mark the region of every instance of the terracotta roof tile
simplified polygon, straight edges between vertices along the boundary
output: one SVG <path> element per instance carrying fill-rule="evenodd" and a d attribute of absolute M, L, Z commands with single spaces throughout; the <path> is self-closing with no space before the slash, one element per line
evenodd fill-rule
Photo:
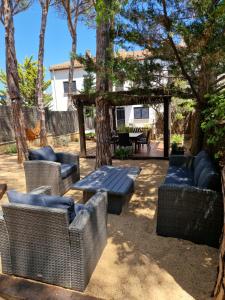
<path fill-rule="evenodd" d="M 119 51 L 118 54 L 120 56 L 123 58 L 135 58 L 139 60 L 145 59 L 143 58 L 149 53 L 148 50 L 137 50 L 135 51 L 128 51 L 130 52 L 123 51 Z M 67 61 L 62 63 L 50 66 L 49 70 L 51 71 L 60 70 L 64 70 L 69 68 L 71 62 Z M 82 68 L 83 66 L 79 61 L 75 60 L 74 63 L 74 67 L 77 68 Z"/>

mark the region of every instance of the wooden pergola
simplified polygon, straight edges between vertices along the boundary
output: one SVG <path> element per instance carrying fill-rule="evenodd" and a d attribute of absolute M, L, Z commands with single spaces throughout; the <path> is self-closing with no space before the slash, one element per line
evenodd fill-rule
<path fill-rule="evenodd" d="M 86 157 L 86 142 L 85 133 L 84 110 L 84 106 L 94 106 L 96 97 L 101 96 L 105 101 L 109 101 L 110 106 L 112 107 L 113 119 L 113 124 L 114 130 L 116 125 L 115 116 L 115 108 L 118 106 L 123 106 L 141 104 L 146 105 L 163 104 L 164 108 L 164 132 L 163 136 L 164 144 L 164 158 L 168 158 L 169 154 L 170 144 L 170 133 L 171 115 L 170 111 L 171 95 L 164 94 L 162 90 L 157 89 L 151 90 L 135 89 L 135 90 L 101 93 L 81 94 L 73 95 L 73 103 L 77 109 L 78 117 L 79 130 L 80 140 L 80 153 L 81 157 Z"/>

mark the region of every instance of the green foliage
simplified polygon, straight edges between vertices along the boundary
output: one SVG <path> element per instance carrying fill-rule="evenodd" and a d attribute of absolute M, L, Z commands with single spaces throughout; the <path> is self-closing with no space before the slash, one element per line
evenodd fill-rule
<path fill-rule="evenodd" d="M 88 132 L 90 133 L 85 133 L 86 138 L 89 139 L 94 139 L 96 135 L 94 132 Z"/>
<path fill-rule="evenodd" d="M 207 97 L 208 99 L 208 106 L 203 112 L 203 117 L 204 119 L 201 125 L 202 128 L 205 133 L 207 139 L 207 143 L 214 151 L 216 159 L 217 158 L 225 163 L 225 91 L 224 93 L 212 95 Z"/>
<path fill-rule="evenodd" d="M 117 13 L 121 10 L 123 4 L 124 4 L 128 1 L 121 0 L 123 1 L 115 0 L 97 0 L 95 3 L 95 9 L 97 14 L 96 17 L 97 24 L 98 23 L 102 20 L 108 21 L 109 19 L 113 19 Z"/>
<path fill-rule="evenodd" d="M 173 84 L 175 78 L 186 80 L 186 93 L 197 99 L 202 99 L 205 94 L 215 89 L 215 78 L 224 72 L 225 68 L 225 40 L 222 32 L 225 27 L 225 1 L 217 1 L 213 2 L 208 0 L 196 1 L 177 0 L 163 1 L 159 0 L 153 1 L 145 0 L 141 1 L 131 0 L 121 14 L 121 23 L 118 30 L 119 36 L 117 39 L 119 43 L 126 43 L 135 44 L 149 51 L 149 56 L 158 59 L 168 67 L 171 77 L 169 82 L 171 90 L 179 91 L 180 87 Z M 162 7 L 164 3 L 166 7 Z M 177 50 L 176 54 L 174 48 Z"/>
<path fill-rule="evenodd" d="M 17 153 L 17 149 L 16 144 L 11 144 L 13 145 L 10 145 L 6 148 L 5 153 L 11 155 L 12 154 L 16 154 Z"/>
<path fill-rule="evenodd" d="M 129 158 L 129 157 L 132 153 L 132 150 L 128 147 L 120 147 L 116 149 L 115 152 L 115 157 L 122 160 Z"/>
<path fill-rule="evenodd" d="M 93 73 L 94 72 L 86 71 L 86 75 L 83 76 L 83 88 L 82 93 L 87 94 L 89 94 L 95 92 L 95 77 Z"/>
<path fill-rule="evenodd" d="M 186 115 L 193 112 L 195 107 L 195 102 L 191 99 L 185 99 L 174 97 L 172 99 L 172 111 L 173 115 L 172 117 L 176 120 L 180 120 L 184 119 L 185 115 Z"/>
<path fill-rule="evenodd" d="M 7 95 L 5 88 L 1 89 L 0 92 L 0 104 L 2 105 L 6 105 L 6 101 Z M 0 70 L 0 81 L 2 84 L 4 88 L 6 86 L 6 76 L 5 72 L 2 71 L 4 70 Z"/>
<path fill-rule="evenodd" d="M 85 106 L 85 116 L 91 118 L 93 118 L 94 120 L 96 113 L 96 108 L 93 106 Z"/>
<path fill-rule="evenodd" d="M 19 82 L 20 91 L 23 102 L 26 107 L 32 107 L 36 105 L 36 85 L 38 69 L 37 62 L 33 60 L 33 59 L 32 55 L 31 57 L 26 57 L 23 63 L 18 65 L 18 69 L 19 77 L 20 81 Z M 46 91 L 49 87 L 51 83 L 51 80 L 45 81 L 45 79 L 43 83 L 44 103 L 47 108 L 52 100 L 52 99 L 51 95 L 46 92 Z M 4 86 L 4 90 L 0 91 L 0 95 L 7 95 L 7 87 L 6 74 L 2 69 L 0 72 L 0 81 L 3 85 Z"/>
<path fill-rule="evenodd" d="M 175 133 L 183 133 L 185 129 L 186 128 L 187 128 L 189 123 L 191 119 L 191 116 L 194 111 L 195 107 L 195 103 L 196 102 L 191 99 L 184 99 L 176 97 L 172 97 L 171 110 L 171 114 L 172 132 Z"/>
<path fill-rule="evenodd" d="M 132 132 L 132 127 L 128 127 L 124 125 L 122 125 L 118 127 L 117 130 L 119 133 L 127 133 Z"/>
<path fill-rule="evenodd" d="M 135 127 L 132 125 L 127 126 L 123 125 L 119 126 L 118 125 L 117 132 L 122 133 L 128 133 L 135 132 L 137 129 L 137 127 Z M 144 127 L 139 128 L 140 131 L 147 133 L 148 130 L 151 129 L 151 125 L 149 124 L 145 124 Z"/>
<path fill-rule="evenodd" d="M 183 144 L 184 136 L 182 135 L 177 134 L 173 134 L 171 137 L 171 143 L 174 144 L 174 143 L 177 144 Z"/>
<path fill-rule="evenodd" d="M 127 81 L 133 82 L 131 87 L 147 89 L 154 87 L 158 82 L 158 74 L 162 72 L 163 66 L 158 63 L 160 62 L 155 61 L 153 57 L 146 56 L 143 60 L 139 60 L 131 58 L 126 58 L 122 57 L 118 51 L 115 56 L 112 62 L 112 67 L 113 73 L 111 74 L 113 83 L 123 83 Z"/>

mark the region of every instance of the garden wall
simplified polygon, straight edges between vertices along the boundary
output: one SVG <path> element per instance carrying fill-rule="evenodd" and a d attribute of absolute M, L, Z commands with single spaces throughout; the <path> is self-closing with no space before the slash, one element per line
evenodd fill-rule
<path fill-rule="evenodd" d="M 46 124 L 48 135 L 58 136 L 78 132 L 78 124 L 76 115 L 76 111 L 50 111 L 46 110 Z M 14 136 L 14 132 L 12 119 L 11 108 L 7 106 L 0 106 L 0 143 L 4 143 L 11 142 L 15 140 Z M 24 111 L 26 126 L 26 128 L 34 128 L 38 121 L 38 112 L 36 108 L 25 108 Z"/>

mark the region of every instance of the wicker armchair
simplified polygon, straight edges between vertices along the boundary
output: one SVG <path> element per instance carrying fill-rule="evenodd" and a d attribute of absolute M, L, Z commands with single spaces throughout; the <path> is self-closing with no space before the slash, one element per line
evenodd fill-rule
<path fill-rule="evenodd" d="M 2 206 L 3 211 L 0 215 L 0 247 L 3 273 L 24 277 L 81 291 L 85 289 L 107 242 L 107 230 L 106 226 L 107 218 L 107 193 L 97 193 L 87 202 L 88 208 L 79 211 L 73 221 L 69 225 L 67 210 L 55 208 L 50 208 L 20 204 L 8 204 Z"/>
<path fill-rule="evenodd" d="M 68 153 L 57 152 L 53 154 L 56 156 L 56 161 L 40 160 L 33 160 L 25 161 L 24 164 L 26 183 L 27 192 L 29 192 L 36 188 L 40 186 L 46 185 L 51 186 L 52 190 L 52 194 L 57 195 L 62 195 L 67 192 L 70 188 L 71 184 L 72 184 L 80 179 L 80 174 L 79 155 L 76 155 Z M 75 167 L 72 172 L 69 173 L 68 176 L 62 176 L 62 166 L 70 165 L 68 164 L 73 164 Z"/>
<path fill-rule="evenodd" d="M 220 183 L 220 178 L 213 166 L 212 162 L 206 153 L 202 150 L 196 157 L 188 156 L 171 156 L 168 172 L 164 183 L 159 187 L 158 196 L 157 225 L 157 234 L 164 236 L 186 239 L 196 243 L 210 245 L 208 246 L 218 247 L 223 225 L 223 203 L 219 185 Z"/>

